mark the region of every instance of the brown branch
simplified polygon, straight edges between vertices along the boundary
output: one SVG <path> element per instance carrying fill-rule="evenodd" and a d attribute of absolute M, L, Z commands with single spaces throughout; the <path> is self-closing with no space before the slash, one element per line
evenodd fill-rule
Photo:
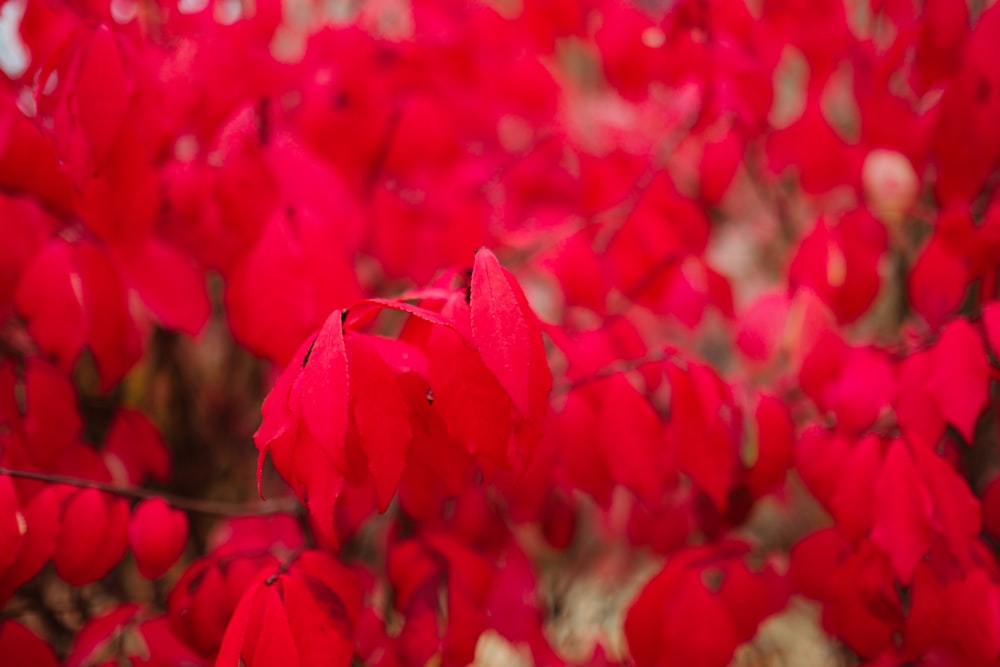
<path fill-rule="evenodd" d="M 296 500 L 289 498 L 241 503 L 187 498 L 170 494 L 135 488 L 69 476 L 9 468 L 0 466 L 0 475 L 49 483 L 63 484 L 80 488 L 88 488 L 138 500 L 158 498 L 175 508 L 189 512 L 233 517 L 244 516 L 263 516 L 284 513 L 297 514 L 302 512 L 302 506 Z"/>

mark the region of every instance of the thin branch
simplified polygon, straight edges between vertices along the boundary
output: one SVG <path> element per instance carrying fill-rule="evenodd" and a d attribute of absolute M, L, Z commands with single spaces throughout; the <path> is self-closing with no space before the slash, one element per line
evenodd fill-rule
<path fill-rule="evenodd" d="M 562 395 L 587 384 L 619 374 L 634 370 L 646 364 L 657 363 L 675 359 L 677 354 L 671 350 L 663 350 L 656 353 L 633 359 L 621 360 L 604 367 L 591 374 L 561 383 L 553 388 L 552 395 Z"/>
<path fill-rule="evenodd" d="M 62 484 L 82 488 L 88 488 L 139 500 L 158 498 L 175 508 L 189 512 L 225 516 L 263 516 L 284 513 L 299 514 L 303 507 L 295 500 L 290 498 L 242 503 L 195 499 L 157 492 L 75 477 L 9 468 L 0 466 L 0 475 L 43 482 Z"/>
<path fill-rule="evenodd" d="M 603 209 L 583 218 L 571 228 L 566 236 L 558 234 L 547 234 L 543 242 L 519 256 L 517 265 L 527 265 L 572 234 L 594 227 L 600 227 L 593 240 L 593 249 L 599 254 L 606 252 L 632 212 L 652 185 L 656 176 L 668 166 L 669 158 L 676 150 L 697 120 L 697 114 L 691 114 L 667 136 L 660 139 L 658 145 L 652 150 L 650 159 L 635 179 L 621 200 Z"/>
<path fill-rule="evenodd" d="M 771 211 L 775 216 L 782 239 L 787 243 L 795 243 L 799 236 L 793 214 L 790 210 L 788 201 L 782 192 L 780 182 L 769 184 L 765 182 L 763 175 L 764 171 L 760 157 L 749 148 L 746 152 L 746 172 L 749 181 L 755 193 L 764 205 L 770 207 Z"/>

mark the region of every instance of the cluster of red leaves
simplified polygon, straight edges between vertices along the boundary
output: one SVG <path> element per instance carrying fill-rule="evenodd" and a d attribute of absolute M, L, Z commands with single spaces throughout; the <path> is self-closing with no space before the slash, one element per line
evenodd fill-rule
<path fill-rule="evenodd" d="M 979 666 L 1000 663 L 1000 495 L 996 387 L 1000 354 L 1000 198 L 995 187 L 1000 146 L 1000 9 L 946 0 L 895 2 L 684 0 L 653 9 L 619 0 L 494 3 L 477 0 L 375 2 L 96 0 L 0 0 L 10 44 L 0 43 L 0 466 L 20 476 L 0 475 L 0 605 L 47 568 L 73 587 L 101 580 L 131 553 L 139 574 L 154 580 L 174 571 L 165 604 L 124 601 L 89 620 L 60 658 L 27 621 L 0 620 L 0 656 L 27 664 L 108 665 L 465 665 L 481 658 L 482 638 L 498 636 L 539 665 L 723 666 L 793 594 L 818 602 L 823 628 L 867 665 Z M 270 488 L 271 464 L 308 512 L 307 533 L 289 516 L 223 521 L 209 537 L 189 541 L 186 515 L 155 496 L 132 507 L 126 492 L 171 481 L 170 447 L 120 388 L 143 358 L 155 326 L 197 338 L 216 308 L 237 343 L 275 366 L 257 435 L 259 489 Z M 626 653 L 597 631 L 579 654 L 567 655 L 546 630 L 555 612 L 541 578 L 542 561 L 571 562 L 583 541 L 621 545 L 664 561 L 625 614 Z M 753 540 L 749 518 L 795 500 L 799 481 L 824 510 L 826 523 L 801 527 L 790 550 Z M 80 406 L 95 395 L 111 406 L 98 424 Z M 377 555 L 362 558 L 350 548 L 366 530 Z"/>
<path fill-rule="evenodd" d="M 405 300 L 367 299 L 346 311 L 334 310 L 316 336 L 305 341 L 274 386 L 263 406 L 263 421 L 256 437 L 262 467 L 269 452 L 278 470 L 309 509 L 317 537 L 330 547 L 337 544 L 333 509 L 345 484 L 354 485 L 354 494 L 366 494 L 375 501 L 369 511 L 385 511 L 400 486 L 402 508 L 418 516 L 434 505 L 435 483 L 450 489 L 463 489 L 470 481 L 474 463 L 479 471 L 506 470 L 517 475 L 529 461 L 541 432 L 552 382 L 538 322 L 515 280 L 486 249 L 478 251 L 468 285 L 455 290 L 433 289 L 417 294 L 423 306 L 409 305 Z M 362 333 L 373 309 L 396 309 L 412 317 L 395 339 Z"/>

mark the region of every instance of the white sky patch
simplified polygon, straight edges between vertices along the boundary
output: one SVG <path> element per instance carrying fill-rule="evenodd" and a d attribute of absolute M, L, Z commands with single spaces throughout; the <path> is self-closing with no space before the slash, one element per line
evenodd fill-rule
<path fill-rule="evenodd" d="M 21 39 L 18 30 L 25 8 L 24 1 L 13 0 L 15 1 L 5 3 L 0 9 L 0 68 L 9 78 L 19 78 L 26 68 L 28 63 L 28 51 Z"/>
<path fill-rule="evenodd" d="M 177 7 L 179 12 L 183 14 L 193 14 L 204 10 L 208 5 L 208 0 L 179 0 Z"/>

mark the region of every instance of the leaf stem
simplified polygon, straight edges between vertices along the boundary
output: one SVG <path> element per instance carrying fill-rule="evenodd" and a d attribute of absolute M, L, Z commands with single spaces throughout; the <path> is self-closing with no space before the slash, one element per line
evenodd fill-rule
<path fill-rule="evenodd" d="M 0 466 L 0 475 L 49 483 L 63 484 L 83 488 L 88 488 L 138 500 L 158 498 L 175 508 L 188 512 L 232 517 L 245 516 L 264 516 L 284 513 L 297 514 L 302 512 L 302 507 L 295 499 L 289 498 L 241 503 L 187 498 L 170 494 L 135 488 L 69 476 L 17 469 Z"/>

